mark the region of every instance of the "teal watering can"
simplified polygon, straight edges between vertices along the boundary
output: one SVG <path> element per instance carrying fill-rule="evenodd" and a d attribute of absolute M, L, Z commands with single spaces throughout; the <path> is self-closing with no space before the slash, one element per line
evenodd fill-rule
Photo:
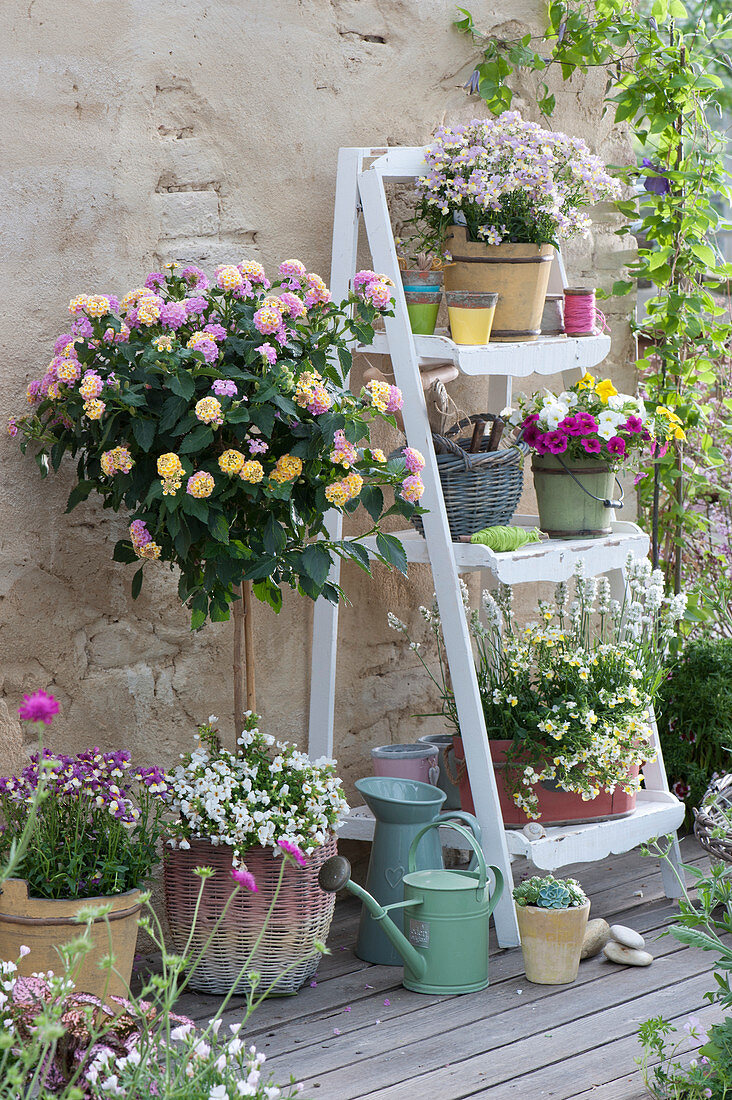
<path fill-rule="evenodd" d="M 410 845 L 407 872 L 404 877 L 404 900 L 383 907 L 365 890 L 350 880 L 350 863 L 342 856 L 331 857 L 320 870 L 319 883 L 324 892 L 333 892 L 344 888 L 360 899 L 403 959 L 404 971 L 403 983 L 406 988 L 424 994 L 462 994 L 483 990 L 489 983 L 489 918 L 504 889 L 501 871 L 491 866 L 495 881 L 492 897 L 489 892 L 486 863 L 480 846 L 472 835 L 460 825 L 452 826 L 474 850 L 477 864 L 477 870 L 459 870 L 439 868 L 417 870 L 417 849 L 423 837 L 439 829 L 440 821 L 434 821 L 421 828 Z M 389 914 L 403 914 L 406 935 L 401 932 Z"/>
<path fill-rule="evenodd" d="M 474 816 L 461 811 L 439 812 L 447 796 L 436 787 L 419 781 L 394 777 L 368 777 L 357 781 L 355 785 L 374 815 L 375 827 L 365 890 L 383 907 L 403 900 L 403 879 L 407 871 L 410 848 L 416 835 L 424 825 L 434 822 L 448 824 L 454 820 L 466 823 L 480 842 L 480 828 Z M 355 951 L 358 957 L 369 962 L 385 965 L 401 965 L 401 956 L 385 933 L 381 923 L 374 919 L 368 907 L 363 906 Z M 443 862 L 439 832 L 435 828 L 425 839 L 418 850 L 416 870 L 442 868 Z M 394 920 L 399 930 L 403 931 L 402 913 L 397 910 Z"/>

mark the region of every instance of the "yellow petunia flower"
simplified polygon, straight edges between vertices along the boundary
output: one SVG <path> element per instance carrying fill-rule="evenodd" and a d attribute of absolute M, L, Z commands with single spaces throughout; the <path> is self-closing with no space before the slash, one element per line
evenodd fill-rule
<path fill-rule="evenodd" d="M 595 378 L 587 371 L 577 384 L 577 387 L 580 389 L 586 388 L 590 389 L 594 388 L 595 384 Z"/>
<path fill-rule="evenodd" d="M 603 403 L 607 403 L 610 396 L 617 395 L 618 392 L 612 383 L 609 379 L 606 379 L 595 386 L 595 392 L 601 399 Z"/>

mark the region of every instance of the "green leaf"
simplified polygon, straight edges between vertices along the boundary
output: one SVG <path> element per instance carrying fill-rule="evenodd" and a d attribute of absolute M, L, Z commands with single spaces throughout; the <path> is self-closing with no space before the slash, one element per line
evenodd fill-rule
<path fill-rule="evenodd" d="M 302 565 L 304 571 L 315 583 L 319 587 L 326 581 L 331 565 L 331 558 L 329 552 L 324 548 L 315 544 L 311 544 L 304 549 L 302 555 Z"/>
<path fill-rule="evenodd" d="M 204 625 L 207 616 L 206 611 L 196 607 L 191 614 L 191 631 L 198 630 Z"/>
<path fill-rule="evenodd" d="M 149 452 L 152 446 L 156 433 L 156 421 L 144 419 L 135 416 L 132 420 L 132 428 L 133 434 L 137 442 L 143 451 Z"/>
<path fill-rule="evenodd" d="M 261 558 L 254 562 L 243 574 L 244 579 L 261 580 L 271 575 L 277 567 L 277 559 L 273 558 Z"/>
<path fill-rule="evenodd" d="M 206 425 L 201 424 L 185 436 L 178 449 L 179 454 L 185 454 L 197 452 L 202 450 L 213 442 L 214 435 L 212 429 Z"/>
<path fill-rule="evenodd" d="M 360 500 L 374 522 L 377 522 L 383 510 L 384 502 L 383 493 L 379 487 L 366 484 L 362 489 L 360 495 Z"/>
<path fill-rule="evenodd" d="M 137 599 L 141 590 L 143 582 L 143 572 L 144 574 L 143 566 L 141 566 L 136 572 L 133 578 L 131 586 L 131 594 L 133 599 Z"/>
<path fill-rule="evenodd" d="M 345 542 L 344 547 L 349 556 L 366 572 L 370 573 L 370 559 L 367 551 L 364 546 L 356 542 Z"/>
<path fill-rule="evenodd" d="M 130 542 L 126 540 L 119 540 L 114 547 L 113 556 L 113 561 L 120 562 L 127 564 L 137 561 L 137 556 Z"/>
<path fill-rule="evenodd" d="M 278 586 L 271 581 L 265 580 L 255 582 L 252 586 L 253 593 L 257 599 L 270 605 L 276 613 L 279 613 L 282 607 L 282 594 Z"/>
<path fill-rule="evenodd" d="M 195 382 L 192 376 L 187 373 L 178 374 L 170 376 L 168 380 L 168 387 L 174 393 L 189 401 L 195 392 Z"/>
<path fill-rule="evenodd" d="M 184 512 L 195 517 L 204 523 L 208 523 L 209 513 L 209 506 L 204 499 L 196 498 L 187 493 L 181 497 L 181 507 Z"/>
<path fill-rule="evenodd" d="M 221 543 L 228 544 L 229 540 L 229 526 L 223 513 L 219 512 L 209 521 L 209 528 L 210 532 L 215 539 Z"/>
<path fill-rule="evenodd" d="M 95 483 L 91 481 L 81 481 L 74 487 L 69 495 L 65 512 L 68 514 L 81 502 L 86 500 L 95 487 Z"/>
<path fill-rule="evenodd" d="M 406 553 L 402 544 L 397 538 L 391 535 L 379 532 L 376 537 L 376 541 L 377 549 L 384 559 L 405 576 L 407 572 L 407 564 Z"/>
<path fill-rule="evenodd" d="M 286 535 L 284 530 L 275 518 L 273 514 L 270 514 L 266 523 L 263 536 L 263 543 L 266 553 L 272 556 L 278 556 L 284 549 L 286 545 Z"/>

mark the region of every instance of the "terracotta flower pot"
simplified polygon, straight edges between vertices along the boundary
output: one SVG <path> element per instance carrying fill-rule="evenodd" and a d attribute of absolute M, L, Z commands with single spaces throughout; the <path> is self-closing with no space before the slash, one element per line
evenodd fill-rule
<path fill-rule="evenodd" d="M 496 292 L 498 297 L 491 335 L 491 341 L 535 341 L 541 333 L 541 322 L 554 252 L 552 245 L 515 244 L 507 243 L 496 246 L 470 240 L 465 226 L 453 226 L 448 230 L 446 245 L 452 255 L 452 263 L 445 267 L 445 291 L 473 291 Z"/>
<path fill-rule="evenodd" d="M 539 820 L 543 826 L 593 822 L 629 815 L 636 809 L 636 794 L 628 794 L 619 787 L 609 791 L 603 791 L 594 799 L 585 802 L 579 794 L 565 791 L 548 784 L 539 783 L 534 786 L 541 816 Z M 506 779 L 506 755 L 513 742 L 506 740 L 491 740 L 490 747 L 504 824 L 508 826 L 521 827 L 531 820 L 515 803 L 507 788 Z M 474 806 L 465 759 L 462 737 L 453 736 L 454 753 L 459 775 L 461 808 L 467 812 L 474 813 Z M 639 768 L 635 766 L 629 769 L 629 777 L 638 776 Z"/>
<path fill-rule="evenodd" d="M 260 992 L 276 982 L 272 995 L 294 994 L 316 972 L 321 956 L 314 949 L 315 940 L 325 943 L 334 911 L 335 895 L 321 891 L 317 877 L 322 864 L 337 852 L 334 834 L 309 859 L 304 869 L 287 864 L 278 900 L 263 937 L 248 967 L 261 974 Z M 236 993 L 245 994 L 250 984 L 246 976 L 238 977 L 265 923 L 279 876 L 282 857 L 275 857 L 271 848 L 253 847 L 246 852 L 246 866 L 258 885 L 257 894 L 244 889 L 236 896 L 191 978 L 190 987 L 201 992 L 220 994 L 228 992 L 236 982 Z M 205 882 L 190 950 L 195 957 L 202 950 L 236 884 L 231 877 L 232 851 L 227 845 L 215 846 L 206 840 L 192 840 L 190 849 L 167 850 L 164 862 L 164 883 L 167 915 L 176 952 L 183 953 L 194 921 L 194 912 L 202 880 L 193 873 L 197 866 L 213 867 L 216 873 Z"/>
<path fill-rule="evenodd" d="M 591 904 L 588 900 L 583 906 L 564 909 L 548 909 L 532 906 L 516 906 L 526 978 L 534 984 L 569 984 L 577 978 L 582 944 Z"/>
<path fill-rule="evenodd" d="M 34 972 L 51 970 L 60 974 L 62 967 L 57 947 L 79 937 L 85 928 L 73 919 L 79 910 L 91 906 L 112 905 L 107 918 L 100 918 L 91 925 L 90 936 L 93 948 L 84 958 L 77 972 L 75 987 L 77 991 L 90 993 L 102 999 L 108 995 L 127 996 L 137 938 L 141 891 L 132 890 L 116 896 L 69 900 L 38 899 L 28 897 L 28 883 L 21 879 L 8 879 L 0 891 L 0 959 L 19 963 L 19 973 L 26 977 Z M 115 972 L 98 966 L 99 961 L 110 953 L 110 937 Z M 20 946 L 29 946 L 30 952 L 20 959 Z"/>

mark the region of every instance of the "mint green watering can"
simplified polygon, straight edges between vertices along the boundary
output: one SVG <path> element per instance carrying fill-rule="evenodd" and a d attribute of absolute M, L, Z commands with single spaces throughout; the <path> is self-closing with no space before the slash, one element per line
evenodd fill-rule
<path fill-rule="evenodd" d="M 495 877 L 495 885 L 491 896 L 488 884 L 488 869 L 480 845 L 467 830 L 457 824 L 450 826 L 461 834 L 476 854 L 477 870 L 432 869 L 416 870 L 418 846 L 423 837 L 440 826 L 439 820 L 423 827 L 411 843 L 408 860 L 409 869 L 404 878 L 404 900 L 385 906 L 380 905 L 369 893 L 350 880 L 351 866 L 343 856 L 334 856 L 322 866 L 319 876 L 320 887 L 328 893 L 344 888 L 361 900 L 403 959 L 404 967 L 403 983 L 406 988 L 424 994 L 462 994 L 483 990 L 489 983 L 489 918 L 503 891 L 503 879 L 499 868 L 489 867 Z M 393 910 L 403 915 L 406 935 L 401 932 L 389 915 Z"/>
<path fill-rule="evenodd" d="M 403 879 L 407 871 L 410 848 L 414 839 L 424 825 L 435 821 L 448 825 L 456 819 L 469 827 L 480 842 L 480 826 L 473 815 L 462 811 L 440 812 L 446 797 L 444 792 L 431 785 L 411 779 L 389 776 L 375 776 L 359 779 L 355 785 L 374 815 L 375 827 L 365 888 L 380 905 L 387 906 L 404 899 Z M 358 957 L 366 961 L 383 965 L 401 965 L 401 957 L 385 934 L 381 925 L 364 905 L 361 915 L 355 952 Z M 443 868 L 443 860 L 439 832 L 435 830 L 427 836 L 419 848 L 415 870 Z M 393 918 L 399 930 L 403 930 L 402 914 L 397 910 Z"/>

